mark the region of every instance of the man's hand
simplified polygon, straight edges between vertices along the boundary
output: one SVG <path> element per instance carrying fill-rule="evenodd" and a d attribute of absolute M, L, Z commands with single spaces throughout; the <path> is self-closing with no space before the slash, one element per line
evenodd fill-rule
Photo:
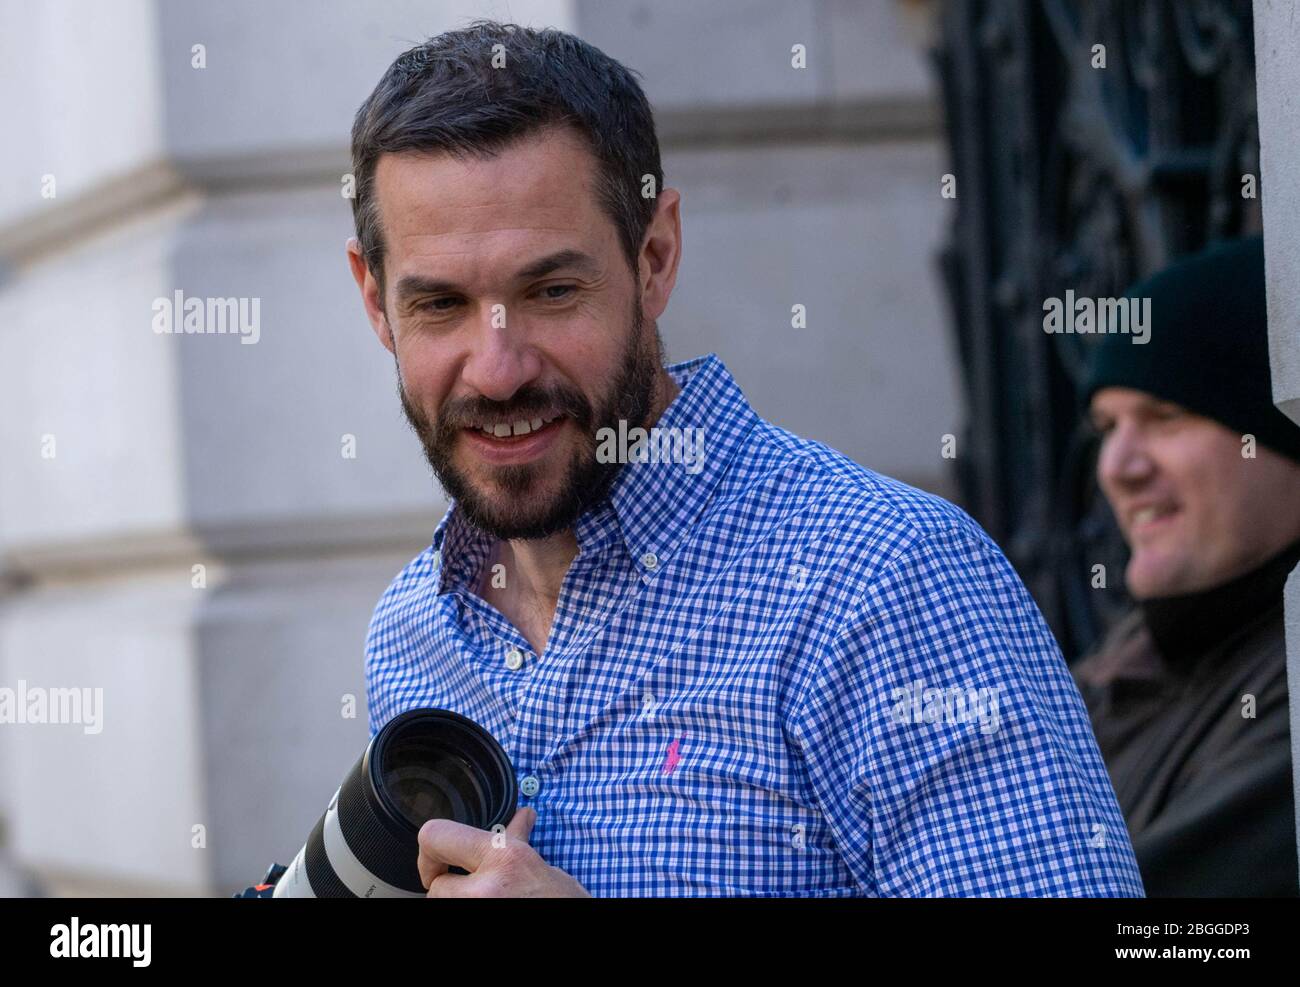
<path fill-rule="evenodd" d="M 591 897 L 576 880 L 561 870 L 547 864 L 527 841 L 537 817 L 535 809 L 525 807 L 517 811 L 503 834 L 498 835 L 446 819 L 431 819 L 420 829 L 418 868 L 422 883 L 428 890 L 428 897 Z M 470 872 L 466 875 L 449 874 L 448 866 L 457 866 Z"/>

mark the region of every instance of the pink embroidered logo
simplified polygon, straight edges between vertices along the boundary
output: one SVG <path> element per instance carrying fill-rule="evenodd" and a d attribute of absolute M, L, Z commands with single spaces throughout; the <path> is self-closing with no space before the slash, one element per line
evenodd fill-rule
<path fill-rule="evenodd" d="M 681 757 L 679 751 L 679 746 L 683 738 L 679 738 L 671 742 L 668 747 L 666 757 L 661 773 L 668 774 L 672 772 L 681 761 Z"/>

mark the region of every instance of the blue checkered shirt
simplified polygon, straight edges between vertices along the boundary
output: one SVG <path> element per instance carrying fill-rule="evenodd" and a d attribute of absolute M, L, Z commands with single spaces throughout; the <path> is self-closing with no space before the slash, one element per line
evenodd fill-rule
<path fill-rule="evenodd" d="M 713 354 L 667 368 L 682 389 L 656 425 L 704 429 L 703 467 L 662 460 L 626 464 L 607 498 L 574 524 L 579 550 L 566 575 L 544 654 L 537 655 L 509 620 L 473 592 L 493 540 L 465 522 L 453 503 L 427 548 L 398 575 L 377 604 L 366 643 L 370 733 L 411 707 L 442 707 L 470 717 L 498 737 L 523 781 L 518 803 L 538 810 L 530 841 L 540 855 L 599 896 L 1139 896 L 1144 892 L 1126 829 L 1077 690 L 1041 615 L 1000 550 L 968 515 L 945 501 L 868 470 L 822 444 L 801 439 L 759 418 L 719 359 Z"/>

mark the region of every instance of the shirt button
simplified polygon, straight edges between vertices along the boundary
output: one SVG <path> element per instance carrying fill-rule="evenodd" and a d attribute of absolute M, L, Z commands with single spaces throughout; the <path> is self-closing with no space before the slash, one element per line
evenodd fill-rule
<path fill-rule="evenodd" d="M 524 660 L 522 652 L 516 648 L 512 648 L 506 653 L 505 663 L 507 668 L 511 670 L 518 670 L 523 664 Z"/>
<path fill-rule="evenodd" d="M 536 795 L 540 789 L 540 781 L 536 776 L 530 775 L 522 779 L 520 787 L 523 794 L 527 797 L 532 797 Z"/>
<path fill-rule="evenodd" d="M 647 552 L 640 558 L 644 566 L 649 569 L 653 569 L 657 568 L 659 561 L 657 555 L 652 552 Z"/>

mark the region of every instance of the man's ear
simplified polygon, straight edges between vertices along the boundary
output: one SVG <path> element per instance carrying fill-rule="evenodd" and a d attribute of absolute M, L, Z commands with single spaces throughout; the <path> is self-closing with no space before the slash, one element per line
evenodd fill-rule
<path fill-rule="evenodd" d="M 356 237 L 349 237 L 346 246 L 350 268 L 360 291 L 368 318 L 378 339 L 390 352 L 394 352 L 394 342 L 381 297 L 378 283 L 371 273 L 361 252 L 359 242 Z"/>
<path fill-rule="evenodd" d="M 665 311 L 675 283 L 682 245 L 680 210 L 680 191 L 665 187 L 659 194 L 655 214 L 647 228 L 639 257 L 639 285 L 643 308 L 650 319 L 658 319 Z"/>

